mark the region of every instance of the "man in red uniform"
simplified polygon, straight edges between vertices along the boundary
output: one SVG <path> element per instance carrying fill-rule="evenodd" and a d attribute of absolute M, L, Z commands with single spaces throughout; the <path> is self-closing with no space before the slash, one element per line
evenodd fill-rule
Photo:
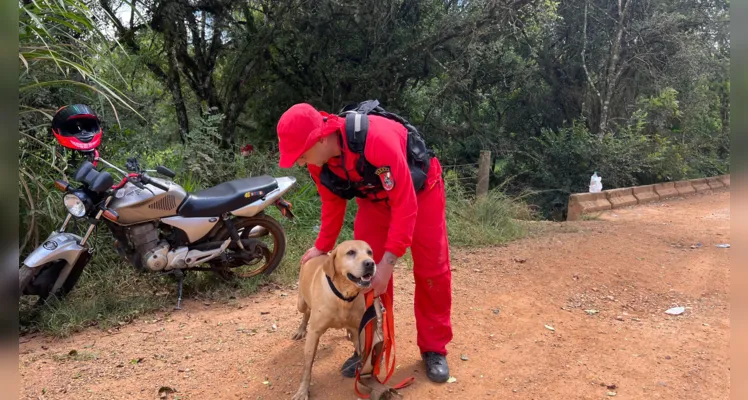
<path fill-rule="evenodd" d="M 451 317 L 451 279 L 450 258 L 446 222 L 446 200 L 441 164 L 433 157 L 417 192 L 408 163 L 408 131 L 403 124 L 381 116 L 368 115 L 368 132 L 364 137 L 364 152 L 351 151 L 347 136 L 346 118 L 318 111 L 308 104 L 295 104 L 283 114 L 277 126 L 280 154 L 280 168 L 289 168 L 296 164 L 307 167 L 316 185 L 322 199 L 321 226 L 315 245 L 305 253 L 301 263 L 334 249 L 344 220 L 347 201 L 330 181 L 345 182 L 357 192 L 358 211 L 354 221 L 354 238 L 368 242 L 372 248 L 374 259 L 378 264 L 370 289 L 377 295 L 385 292 L 392 297 L 393 291 L 392 271 L 395 264 L 410 246 L 414 263 L 415 289 L 414 305 L 417 328 L 417 343 L 426 366 L 427 377 L 435 382 L 445 382 L 449 376 L 446 345 L 452 340 Z M 344 363 L 342 370 L 344 376 L 353 377 L 359 357 L 356 353 Z M 359 163 L 364 161 L 371 168 L 362 177 Z M 359 160 L 362 152 L 364 160 Z"/>

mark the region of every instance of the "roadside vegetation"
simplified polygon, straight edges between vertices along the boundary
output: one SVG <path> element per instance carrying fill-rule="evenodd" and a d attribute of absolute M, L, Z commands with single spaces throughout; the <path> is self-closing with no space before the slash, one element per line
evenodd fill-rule
<path fill-rule="evenodd" d="M 62 104 L 87 103 L 97 110 L 105 124 L 101 154 L 118 165 L 134 154 L 149 168 L 161 164 L 177 171 L 177 181 L 189 190 L 199 190 L 231 179 L 263 174 L 296 176 L 299 184 L 288 197 L 299 219 L 294 224 L 282 219 L 289 241 L 285 261 L 271 277 L 229 282 L 205 273 L 187 274 L 184 298 L 231 302 L 265 284 L 293 285 L 300 255 L 313 243 L 319 221 L 319 198 L 307 173 L 301 169 L 277 170 L 276 122 L 287 106 L 303 101 L 333 113 L 348 103 L 374 98 L 417 125 L 443 162 L 448 191 L 447 211 L 450 239 L 454 247 L 492 246 L 523 237 L 528 231 L 522 220 L 562 219 L 569 193 L 586 191 L 590 175 L 597 170 L 606 189 L 729 173 L 729 1 L 691 1 L 574 0 L 562 1 L 462 1 L 398 0 L 367 3 L 344 1 L 251 0 L 247 1 L 24 0 L 19 2 L 19 149 L 20 249 L 22 258 L 60 224 L 65 212 L 52 181 L 71 175 L 70 153 L 56 145 L 48 130 L 51 117 Z M 52 303 L 32 315 L 24 304 L 21 320 L 22 330 L 65 335 L 87 326 L 111 327 L 154 310 L 169 310 L 176 302 L 176 284 L 168 278 L 138 274 L 116 258 L 106 232 L 98 231 L 95 257 L 68 300 Z M 481 150 L 492 151 L 489 196 L 474 199 L 478 157 Z M 351 201 L 341 239 L 351 238 L 355 203 Z M 248 144 L 254 149 L 246 158 L 239 150 Z"/>

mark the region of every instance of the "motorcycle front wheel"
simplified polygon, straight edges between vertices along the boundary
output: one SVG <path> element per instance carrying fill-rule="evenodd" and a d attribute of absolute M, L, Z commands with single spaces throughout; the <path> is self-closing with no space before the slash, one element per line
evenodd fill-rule
<path fill-rule="evenodd" d="M 231 275 L 243 278 L 248 278 L 261 274 L 270 275 L 280 264 L 285 254 L 286 248 L 286 236 L 283 228 L 277 220 L 265 214 L 259 214 L 250 218 L 241 217 L 231 220 L 245 248 L 241 249 L 237 244 L 232 242 L 228 249 L 228 253 L 225 259 L 213 260 L 209 262 L 221 275 Z M 231 238 L 228 228 L 224 227 L 215 234 L 214 241 L 222 241 Z"/>
<path fill-rule="evenodd" d="M 54 297 L 61 299 L 71 292 L 77 283 L 81 276 L 84 268 L 87 264 L 90 258 L 90 253 L 84 253 L 76 263 L 65 281 L 59 289 L 54 293 L 52 289 L 59 275 L 65 266 L 65 262 L 60 260 L 52 262 L 33 268 L 24 265 L 19 270 L 19 296 L 28 295 L 37 295 L 39 298 L 37 305 L 41 304 Z"/>
<path fill-rule="evenodd" d="M 19 270 L 19 295 L 22 296 L 25 289 L 34 278 L 37 271 L 34 269 L 24 265 Z"/>

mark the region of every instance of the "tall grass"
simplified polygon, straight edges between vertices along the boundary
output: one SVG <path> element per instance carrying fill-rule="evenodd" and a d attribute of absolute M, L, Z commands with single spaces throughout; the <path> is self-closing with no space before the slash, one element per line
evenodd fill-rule
<path fill-rule="evenodd" d="M 505 243 L 524 236 L 527 232 L 526 227 L 516 220 L 534 220 L 534 216 L 523 202 L 509 197 L 498 189 L 492 190 L 484 197 L 476 199 L 461 186 L 458 181 L 447 176 L 445 180 L 447 195 L 447 222 L 450 242 L 452 246 L 463 247 L 489 246 Z"/>
<path fill-rule="evenodd" d="M 21 133 L 19 143 L 19 197 L 21 201 L 21 254 L 38 245 L 63 216 L 59 201 L 52 201 L 53 180 L 66 177 L 66 166 L 61 153 L 55 147 L 48 131 L 49 123 L 59 104 L 60 98 L 84 100 L 92 104 L 98 103 L 110 106 L 116 119 L 118 106 L 128 109 L 138 116 L 132 101 L 119 87 L 127 87 L 127 83 L 112 63 L 112 54 L 118 47 L 110 48 L 111 43 L 99 29 L 102 21 L 96 17 L 86 3 L 80 0 L 38 0 L 31 2 L 18 2 L 19 24 L 19 129 Z M 106 66 L 116 78 L 112 81 L 102 78 L 102 66 Z"/>
<path fill-rule="evenodd" d="M 92 11 L 82 0 L 36 0 L 28 4 L 19 3 L 19 58 L 21 65 L 19 76 L 19 89 L 22 113 L 35 112 L 46 116 L 51 119 L 50 110 L 38 107 L 36 103 L 44 103 L 43 99 L 38 101 L 33 97 L 45 94 L 45 89 L 66 87 L 92 93 L 110 105 L 116 117 L 117 111 L 116 105 L 123 106 L 140 116 L 133 106 L 131 101 L 118 86 L 127 86 L 127 82 L 111 63 L 109 41 L 101 30 Z M 108 64 L 118 76 L 118 81 L 110 82 L 99 74 L 99 65 Z"/>

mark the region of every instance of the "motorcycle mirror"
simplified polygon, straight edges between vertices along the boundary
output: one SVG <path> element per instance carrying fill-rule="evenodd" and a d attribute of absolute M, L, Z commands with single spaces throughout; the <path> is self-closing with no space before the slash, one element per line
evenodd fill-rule
<path fill-rule="evenodd" d="M 126 167 L 129 171 L 136 172 L 140 172 L 140 166 L 138 161 L 136 157 L 131 157 L 127 159 L 126 163 Z"/>
<path fill-rule="evenodd" d="M 164 166 L 157 166 L 156 171 L 158 173 L 162 175 L 166 176 L 170 178 L 174 178 L 176 175 L 176 173 L 168 168 Z"/>

